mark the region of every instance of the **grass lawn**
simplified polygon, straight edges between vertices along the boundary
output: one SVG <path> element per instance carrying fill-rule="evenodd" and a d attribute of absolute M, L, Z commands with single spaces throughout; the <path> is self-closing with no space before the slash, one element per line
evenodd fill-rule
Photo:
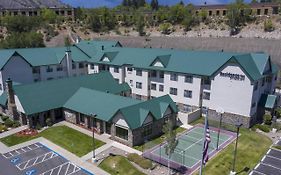
<path fill-rule="evenodd" d="M 145 174 L 136 169 L 128 160 L 127 158 L 120 156 L 112 156 L 108 157 L 104 160 L 102 162 L 99 166 L 101 168 L 106 171 L 112 175 L 145 175 Z"/>
<path fill-rule="evenodd" d="M 140 151 L 146 150 L 151 148 L 165 141 L 165 139 L 164 135 L 161 136 L 156 138 L 150 141 L 149 141 L 146 143 L 142 145 L 134 146 L 134 149 L 136 149 Z M 175 130 L 177 134 L 181 133 L 185 131 L 186 131 L 186 129 L 181 127 L 177 127 Z"/>
<path fill-rule="evenodd" d="M 249 171 L 247 172 L 244 170 L 248 169 L 252 170 L 271 146 L 272 142 L 270 139 L 265 136 L 245 128 L 241 128 L 241 135 L 238 142 L 238 148 L 236 164 L 236 172 L 240 172 L 239 175 L 245 175 L 249 173 Z M 235 142 L 234 142 L 208 162 L 206 167 L 204 170 L 204 174 L 213 175 L 225 175 L 229 174 L 230 170 L 232 169 L 233 155 L 234 148 Z M 203 120 L 201 119 L 194 124 L 203 122 Z"/>
<path fill-rule="evenodd" d="M 92 150 L 92 137 L 89 136 L 73 129 L 66 126 L 57 126 L 55 127 L 51 127 L 43 131 L 36 136 L 31 137 L 29 136 L 23 137 L 19 137 L 15 135 L 16 134 L 0 139 L 1 143 L 2 142 L 8 146 L 12 146 L 21 143 L 40 137 L 43 137 L 71 152 L 80 157 L 88 153 Z M 96 147 L 97 148 L 106 143 L 103 142 L 95 139 Z"/>

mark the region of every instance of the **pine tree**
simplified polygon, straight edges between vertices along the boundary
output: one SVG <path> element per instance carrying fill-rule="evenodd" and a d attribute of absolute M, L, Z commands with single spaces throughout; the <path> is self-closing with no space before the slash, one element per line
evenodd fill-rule
<path fill-rule="evenodd" d="M 144 7 L 146 3 L 146 1 L 144 0 L 138 0 L 138 7 Z"/>
<path fill-rule="evenodd" d="M 184 2 L 181 0 L 179 3 L 180 5 L 185 6 Z"/>
<path fill-rule="evenodd" d="M 151 6 L 153 10 L 158 10 L 159 6 L 158 0 L 152 0 L 151 2 Z"/>
<path fill-rule="evenodd" d="M 123 0 L 122 2 L 122 6 L 128 6 L 128 0 Z"/>

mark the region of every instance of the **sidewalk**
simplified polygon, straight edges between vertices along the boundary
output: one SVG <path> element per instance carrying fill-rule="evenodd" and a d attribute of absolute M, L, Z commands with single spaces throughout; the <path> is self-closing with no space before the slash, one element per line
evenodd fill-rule
<path fill-rule="evenodd" d="M 0 138 L 3 138 L 16 133 L 23 130 L 29 128 L 27 127 L 29 126 L 26 125 L 16 128 L 10 130 L 2 133 L 0 134 Z"/>

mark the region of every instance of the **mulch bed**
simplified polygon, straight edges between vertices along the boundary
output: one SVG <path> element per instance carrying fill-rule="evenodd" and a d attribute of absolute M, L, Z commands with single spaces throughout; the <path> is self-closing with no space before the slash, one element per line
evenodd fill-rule
<path fill-rule="evenodd" d="M 38 135 L 38 131 L 34 129 L 27 129 L 23 130 L 17 133 L 16 136 L 22 137 L 27 136 L 34 136 Z"/>

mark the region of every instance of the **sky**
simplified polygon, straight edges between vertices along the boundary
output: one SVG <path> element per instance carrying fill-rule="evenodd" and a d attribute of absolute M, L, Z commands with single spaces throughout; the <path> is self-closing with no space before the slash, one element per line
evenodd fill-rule
<path fill-rule="evenodd" d="M 122 0 L 60 0 L 63 2 L 71 5 L 75 7 L 82 7 L 91 8 L 105 6 L 109 7 L 113 7 L 118 5 L 121 4 Z M 186 4 L 191 3 L 195 4 L 200 5 L 204 4 L 205 1 L 208 3 L 206 4 L 221 4 L 228 3 L 233 1 L 235 0 L 183 0 L 185 3 Z M 179 2 L 181 0 L 158 0 L 161 5 L 172 5 Z M 249 2 L 251 0 L 245 0 L 245 2 Z M 150 0 L 147 0 L 147 2 L 150 2 Z"/>

